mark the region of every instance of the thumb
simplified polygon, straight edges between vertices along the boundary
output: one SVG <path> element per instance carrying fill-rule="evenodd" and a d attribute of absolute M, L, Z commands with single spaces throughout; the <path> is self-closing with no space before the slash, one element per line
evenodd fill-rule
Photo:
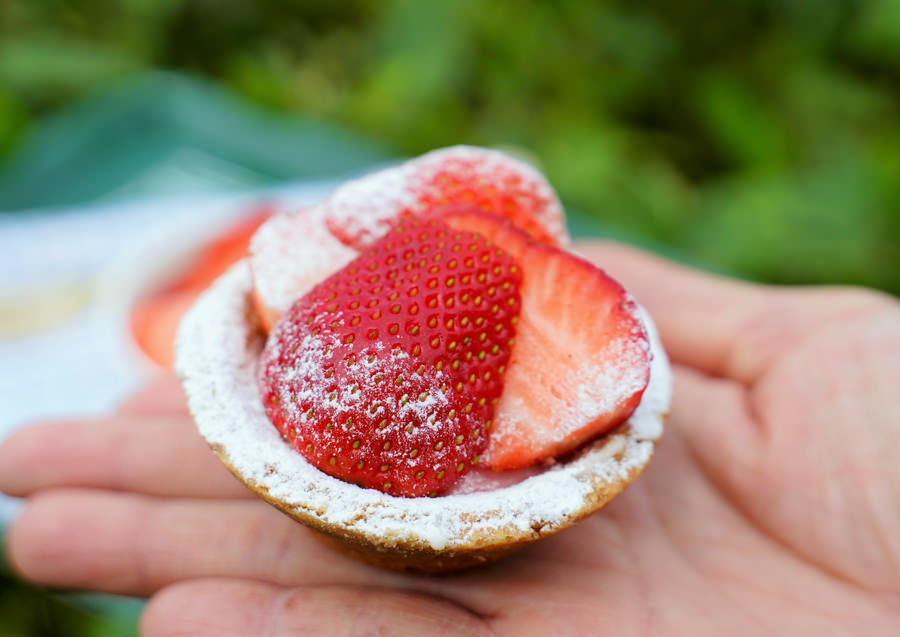
<path fill-rule="evenodd" d="M 576 249 L 586 258 L 605 270 L 624 285 L 649 312 L 659 329 L 662 340 L 673 362 L 713 375 L 752 385 L 778 357 L 812 330 L 833 321 L 846 319 L 885 302 L 884 295 L 860 289 L 828 287 L 783 287 L 755 284 L 702 272 L 620 244 L 593 241 L 577 244 Z"/>
<path fill-rule="evenodd" d="M 838 323 L 847 322 L 880 306 L 894 304 L 883 295 L 860 289 L 828 287 L 782 287 L 753 284 L 704 273 L 622 245 L 601 242 L 580 243 L 580 252 L 621 282 L 650 313 L 674 365 L 675 381 L 670 417 L 671 426 L 681 433 L 707 472 L 723 484 L 736 488 L 752 489 L 764 455 L 772 441 L 772 423 L 760 411 L 755 397 L 765 375 L 807 340 Z"/>

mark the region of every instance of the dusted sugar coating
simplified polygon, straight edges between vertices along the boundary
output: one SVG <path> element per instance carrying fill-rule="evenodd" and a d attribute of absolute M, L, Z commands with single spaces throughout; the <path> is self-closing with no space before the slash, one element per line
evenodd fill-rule
<path fill-rule="evenodd" d="M 550 458 L 558 457 L 627 420 L 638 405 L 650 378 L 650 346 L 635 303 L 619 284 L 594 265 L 560 249 L 538 243 L 505 220 L 492 214 L 463 212 L 445 215 L 441 218 L 454 228 L 480 232 L 512 255 L 523 265 L 522 306 L 516 342 L 506 375 L 504 393 L 497 410 L 490 443 L 482 459 L 493 469 L 519 469 Z"/>
<path fill-rule="evenodd" d="M 253 236 L 249 247 L 250 263 L 254 284 L 254 303 L 264 328 L 269 331 L 292 303 L 324 279 L 348 263 L 358 255 L 357 251 L 345 245 L 332 235 L 325 226 L 323 209 L 315 207 L 277 214 L 261 226 Z"/>
<path fill-rule="evenodd" d="M 555 245 L 568 243 L 563 209 L 553 189 L 544 177 L 530 165 L 499 151 L 463 146 L 456 146 L 431 152 L 408 162 L 347 183 L 336 190 L 323 204 L 327 224 L 332 233 L 347 245 L 359 250 L 383 235 L 398 218 L 411 215 L 423 217 L 436 214 L 448 206 L 469 206 L 503 216 L 522 228 L 539 241 Z"/>
<path fill-rule="evenodd" d="M 515 337 L 520 298 L 521 269 L 509 255 L 475 233 L 451 229 L 441 222 L 410 219 L 395 226 L 390 233 L 295 303 L 272 331 L 261 360 L 260 387 L 267 415 L 285 438 L 315 466 L 334 477 L 395 495 L 408 496 L 436 495 L 447 490 L 471 467 L 485 447 Z"/>

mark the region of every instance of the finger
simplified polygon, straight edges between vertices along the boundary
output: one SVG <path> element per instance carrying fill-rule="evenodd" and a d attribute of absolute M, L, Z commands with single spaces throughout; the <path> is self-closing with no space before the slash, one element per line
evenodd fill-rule
<path fill-rule="evenodd" d="M 672 360 L 718 375 L 727 375 L 730 354 L 745 317 L 763 302 L 765 295 L 760 287 L 711 275 L 679 265 L 619 244 L 591 242 L 578 246 L 581 252 L 621 282 L 650 313 L 660 332 L 661 337 Z"/>
<path fill-rule="evenodd" d="M 351 559 L 324 545 L 313 532 L 260 500 L 160 500 L 155 498 L 98 491 L 69 489 L 46 492 L 31 498 L 9 532 L 8 545 L 11 562 L 25 578 L 47 586 L 95 590 L 130 595 L 146 595 L 179 580 L 207 577 L 244 577 L 286 585 L 327 584 L 369 584 L 389 575 Z"/>
<path fill-rule="evenodd" d="M 409 592 L 380 590 L 345 586 L 284 588 L 262 583 L 237 580 L 201 580 L 181 583 L 166 589 L 152 599 L 145 610 L 141 623 L 141 634 L 150 637 L 166 637 L 177 635 L 215 636 L 220 637 L 255 635 L 266 637 L 297 635 L 395 635 L 399 637 L 425 635 L 461 635 L 472 636 L 493 634 L 487 622 L 453 602 Z"/>
<path fill-rule="evenodd" d="M 754 475 L 758 468 L 763 439 L 762 429 L 755 423 L 756 415 L 749 410 L 746 387 L 734 380 L 707 376 L 701 372 L 684 366 L 675 366 L 672 404 L 670 410 L 669 425 L 678 430 L 687 443 L 693 455 L 707 474 L 718 484 L 730 484 L 733 475 Z"/>
<path fill-rule="evenodd" d="M 197 432 L 188 416 L 146 417 L 121 415 L 106 421 L 61 422 L 33 426 L 17 431 L 0 445 L 0 491 L 16 496 L 26 496 L 42 489 L 64 486 L 89 487 L 175 497 L 249 497 L 252 493 L 227 471 Z"/>
<path fill-rule="evenodd" d="M 122 403 L 117 410 L 117 414 L 121 415 L 144 416 L 159 416 L 184 415 L 188 414 L 185 398 L 179 382 L 173 374 L 165 374 L 159 376 L 136 394 Z"/>
<path fill-rule="evenodd" d="M 886 297 L 869 291 L 837 288 L 782 288 L 748 283 L 706 273 L 676 264 L 623 245 L 604 242 L 589 242 L 578 245 L 580 252 L 619 280 L 651 314 L 660 329 L 662 339 L 673 361 L 694 367 L 710 374 L 732 378 L 748 384 L 756 381 L 777 356 L 815 328 L 892 302 Z"/>

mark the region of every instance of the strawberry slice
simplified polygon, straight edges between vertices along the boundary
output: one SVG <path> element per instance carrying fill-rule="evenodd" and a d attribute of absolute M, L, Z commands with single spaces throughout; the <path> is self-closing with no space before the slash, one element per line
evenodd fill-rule
<path fill-rule="evenodd" d="M 360 249 L 382 236 L 397 219 L 406 216 L 429 216 L 449 205 L 462 204 L 498 214 L 512 221 L 539 241 L 554 245 L 568 243 L 563 209 L 551 186 L 541 174 L 529 164 L 498 151 L 462 146 L 456 146 L 431 152 L 396 167 L 387 169 L 348 183 L 337 189 L 323 205 L 326 211 L 326 221 L 331 232 L 348 246 Z"/>
<path fill-rule="evenodd" d="M 294 303 L 271 332 L 261 359 L 259 382 L 264 408 L 273 425 L 310 463 L 334 477 L 399 496 L 435 495 L 449 489 L 478 459 L 485 447 L 514 339 L 522 270 L 511 257 L 476 233 L 452 230 L 440 221 L 411 219 L 398 223 L 391 232 Z"/>
<path fill-rule="evenodd" d="M 269 331 L 291 304 L 321 281 L 345 265 L 357 256 L 357 252 L 337 240 L 326 228 L 323 221 L 323 212 L 319 207 L 282 213 L 273 217 L 259 228 L 250 241 L 250 264 L 253 281 L 253 298 L 257 313 L 265 330 Z"/>
<path fill-rule="evenodd" d="M 524 268 L 521 290 L 522 308 L 517 327 L 516 341 L 504 381 L 505 389 L 497 409 L 489 446 L 481 459 L 493 469 L 516 469 L 567 453 L 589 439 L 611 429 L 628 418 L 638 404 L 649 380 L 650 347 L 635 304 L 621 285 L 587 261 L 556 248 L 540 244 L 501 218 L 480 212 L 453 212 L 441 218 L 452 227 L 484 235 L 514 257 Z"/>

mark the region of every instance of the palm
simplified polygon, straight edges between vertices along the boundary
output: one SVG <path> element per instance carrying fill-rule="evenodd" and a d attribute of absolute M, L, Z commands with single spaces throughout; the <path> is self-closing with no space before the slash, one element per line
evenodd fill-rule
<path fill-rule="evenodd" d="M 200 627 L 195 634 L 249 634 L 307 629 L 331 631 L 380 623 L 411 634 L 448 629 L 516 634 L 588 634 L 607 626 L 611 631 L 662 634 L 809 633 L 890 634 L 900 618 L 900 415 L 891 391 L 900 376 L 900 319 L 892 302 L 862 293 L 795 292 L 747 311 L 762 293 L 672 270 L 631 253 L 606 248 L 601 255 L 658 317 L 667 346 L 677 362 L 675 399 L 666 436 L 645 476 L 600 514 L 493 567 L 447 578 L 416 578 L 377 571 L 320 548 L 309 532 L 245 493 L 213 460 L 177 408 L 133 404 L 129 413 L 143 414 L 147 427 L 83 424 L 83 444 L 62 449 L 57 436 L 37 430 L 6 446 L 0 486 L 15 493 L 40 495 L 14 530 L 13 557 L 28 576 L 52 584 L 146 595 L 164 588 L 147 613 L 146 632 L 163 634 L 180 626 Z M 91 487 L 87 490 L 57 490 L 66 486 Z M 197 581 L 212 576 L 238 579 Z M 699 322 L 714 311 L 715 321 Z"/>

